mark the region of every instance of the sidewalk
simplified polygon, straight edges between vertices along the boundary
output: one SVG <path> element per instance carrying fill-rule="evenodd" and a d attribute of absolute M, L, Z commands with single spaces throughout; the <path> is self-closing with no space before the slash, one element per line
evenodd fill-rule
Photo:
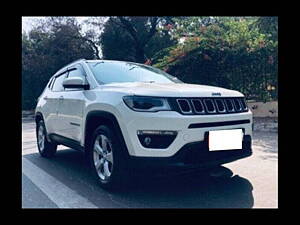
<path fill-rule="evenodd" d="M 33 122 L 34 120 L 34 110 L 23 110 L 22 113 L 22 122 Z"/>
<path fill-rule="evenodd" d="M 254 126 L 254 131 L 259 131 L 274 132 L 278 132 L 278 117 L 255 117 L 253 118 Z"/>

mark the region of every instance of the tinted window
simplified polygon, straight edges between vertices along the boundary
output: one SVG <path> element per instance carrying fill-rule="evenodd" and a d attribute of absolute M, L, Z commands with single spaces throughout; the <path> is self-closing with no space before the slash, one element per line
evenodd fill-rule
<path fill-rule="evenodd" d="M 61 75 L 60 76 L 55 78 L 54 83 L 52 87 L 52 91 L 64 91 L 64 88 L 62 84 L 64 79 L 65 78 L 67 73 L 65 73 Z"/>
<path fill-rule="evenodd" d="M 124 82 L 146 82 L 167 83 L 182 83 L 181 81 L 165 72 L 153 67 L 145 65 L 133 63 L 125 62 L 111 62 L 100 61 L 96 62 L 87 62 L 92 71 L 95 77 L 99 84 L 104 84 Z"/>

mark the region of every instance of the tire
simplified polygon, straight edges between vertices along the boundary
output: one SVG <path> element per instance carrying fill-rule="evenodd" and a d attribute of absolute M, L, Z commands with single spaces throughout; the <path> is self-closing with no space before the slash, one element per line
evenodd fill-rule
<path fill-rule="evenodd" d="M 43 120 L 40 120 L 37 124 L 36 130 L 37 142 L 38 149 L 39 153 L 42 157 L 49 158 L 53 157 L 55 154 L 57 150 L 57 144 L 53 143 L 48 141 L 46 137 L 47 134 L 44 122 Z"/>
<path fill-rule="evenodd" d="M 113 190 L 120 189 L 129 181 L 129 174 L 127 169 L 127 163 L 124 146 L 114 133 L 114 130 L 109 126 L 105 125 L 101 125 L 97 127 L 93 133 L 91 141 L 88 148 L 88 158 L 91 170 L 93 174 L 96 178 L 102 188 L 107 189 Z"/>

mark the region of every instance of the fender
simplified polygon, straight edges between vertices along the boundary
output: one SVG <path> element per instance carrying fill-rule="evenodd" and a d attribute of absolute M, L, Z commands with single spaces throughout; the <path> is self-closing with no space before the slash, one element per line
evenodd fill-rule
<path fill-rule="evenodd" d="M 121 142 L 125 148 L 127 155 L 129 156 L 128 150 L 120 127 L 118 122 L 115 116 L 111 113 L 106 111 L 98 110 L 89 111 L 85 119 L 84 138 L 84 146 L 87 146 L 89 143 L 88 137 L 89 139 L 88 133 L 89 135 L 89 129 L 92 127 L 93 129 L 93 125 L 91 126 L 89 123 L 90 120 L 94 118 L 98 118 L 99 120 L 104 121 L 101 123 L 105 124 L 107 123 L 112 124 L 114 130 L 117 136 L 117 137 Z"/>
<path fill-rule="evenodd" d="M 41 119 L 44 120 L 43 116 L 41 112 L 36 112 L 35 115 L 35 122 L 37 123 L 38 122 L 37 118 L 39 117 L 43 118 Z"/>

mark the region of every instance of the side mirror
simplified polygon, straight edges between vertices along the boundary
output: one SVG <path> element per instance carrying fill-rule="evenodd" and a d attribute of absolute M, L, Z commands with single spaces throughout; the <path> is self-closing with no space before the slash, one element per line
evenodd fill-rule
<path fill-rule="evenodd" d="M 84 80 L 80 77 L 69 77 L 71 78 L 66 78 L 63 82 L 63 87 L 66 88 L 83 88 L 85 90 L 89 89 L 89 85 L 87 84 L 85 84 Z"/>

